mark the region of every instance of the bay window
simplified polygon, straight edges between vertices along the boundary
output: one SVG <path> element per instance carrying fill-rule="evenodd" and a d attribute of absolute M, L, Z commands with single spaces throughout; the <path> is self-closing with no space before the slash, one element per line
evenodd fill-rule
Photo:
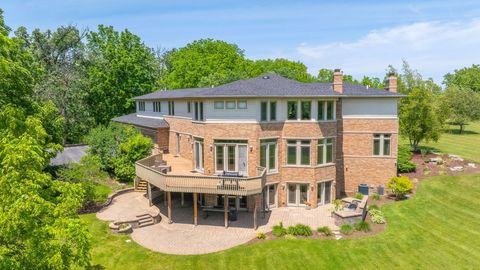
<path fill-rule="evenodd" d="M 318 140 L 317 145 L 317 163 L 318 165 L 332 163 L 333 161 L 333 138 L 326 138 Z"/>

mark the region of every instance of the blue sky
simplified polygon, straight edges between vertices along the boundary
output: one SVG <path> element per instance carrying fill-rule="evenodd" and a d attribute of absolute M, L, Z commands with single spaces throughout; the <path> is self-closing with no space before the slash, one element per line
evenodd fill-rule
<path fill-rule="evenodd" d="M 245 52 L 246 56 L 253 59 L 281 57 L 304 62 L 312 74 L 316 74 L 319 68 L 342 68 L 344 72 L 359 77 L 363 75 L 382 76 L 389 63 L 399 67 L 403 58 L 427 77 L 432 77 L 440 83 L 444 74 L 458 68 L 480 62 L 480 1 L 281 1 L 165 1 L 87 0 L 81 1 L 63 0 L 23 1 L 3 0 L 0 4 L 8 25 L 14 29 L 22 25 L 28 28 L 53 29 L 61 25 L 74 24 L 81 28 L 96 29 L 98 24 L 112 25 L 118 30 L 126 28 L 140 36 L 148 46 L 166 48 L 179 47 L 195 39 L 206 38 L 220 39 L 238 44 Z"/>

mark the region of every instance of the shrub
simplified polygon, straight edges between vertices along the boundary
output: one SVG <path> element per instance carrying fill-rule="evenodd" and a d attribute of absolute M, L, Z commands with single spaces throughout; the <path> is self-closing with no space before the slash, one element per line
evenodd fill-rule
<path fill-rule="evenodd" d="M 288 234 L 287 234 L 283 237 L 286 239 L 292 240 L 297 239 L 294 235 Z"/>
<path fill-rule="evenodd" d="M 352 225 L 350 224 L 342 224 L 340 228 L 340 232 L 345 235 L 350 235 L 353 231 L 354 229 Z"/>
<path fill-rule="evenodd" d="M 150 155 L 153 145 L 151 139 L 147 138 L 140 134 L 136 134 L 128 139 L 124 142 L 119 145 L 118 157 L 114 159 L 115 174 L 118 179 L 123 182 L 128 182 L 133 180 L 135 176 L 135 162 Z"/>
<path fill-rule="evenodd" d="M 410 179 L 406 176 L 394 176 L 390 181 L 387 186 L 394 193 L 397 198 L 402 198 L 407 194 L 411 192 L 413 188 L 413 184 Z"/>
<path fill-rule="evenodd" d="M 356 193 L 354 196 L 354 198 L 361 200 L 363 199 L 364 195 L 361 193 Z"/>
<path fill-rule="evenodd" d="M 371 227 L 370 224 L 365 221 L 360 221 L 354 224 L 354 226 L 355 230 L 360 231 L 366 232 L 371 231 Z"/>
<path fill-rule="evenodd" d="M 332 233 L 331 229 L 327 226 L 322 226 L 324 227 L 320 227 L 316 230 L 320 233 L 325 234 L 323 235 L 328 236 L 332 235 Z"/>
<path fill-rule="evenodd" d="M 397 168 L 399 172 L 410 172 L 415 170 L 416 168 L 416 164 L 412 162 L 411 161 L 412 154 L 410 150 L 410 147 L 406 145 L 399 145 L 398 148 L 398 157 Z"/>
<path fill-rule="evenodd" d="M 272 234 L 278 237 L 284 236 L 287 232 L 285 228 L 283 227 L 283 223 L 281 222 L 280 221 L 279 225 L 275 225 L 272 230 Z"/>
<path fill-rule="evenodd" d="M 378 210 L 379 209 L 378 205 L 373 204 L 368 206 L 369 211 L 374 210 Z"/>
<path fill-rule="evenodd" d="M 258 232 L 256 235 L 256 238 L 259 239 L 266 239 L 266 234 L 262 232 Z"/>
<path fill-rule="evenodd" d="M 377 201 L 381 199 L 381 195 L 377 193 L 373 193 L 375 194 L 372 194 L 372 198 L 373 200 L 377 200 Z"/>
<path fill-rule="evenodd" d="M 287 232 L 287 234 L 290 234 L 296 236 L 311 236 L 312 234 L 312 230 L 310 227 L 310 226 L 302 224 L 296 224 L 298 225 L 288 227 Z"/>
<path fill-rule="evenodd" d="M 382 211 L 377 209 L 372 209 L 374 210 L 369 210 L 370 216 L 373 223 L 378 224 L 384 224 L 386 221 Z"/>
<path fill-rule="evenodd" d="M 333 200 L 334 209 L 335 211 L 339 211 L 342 207 L 343 203 L 340 199 L 337 199 Z"/>

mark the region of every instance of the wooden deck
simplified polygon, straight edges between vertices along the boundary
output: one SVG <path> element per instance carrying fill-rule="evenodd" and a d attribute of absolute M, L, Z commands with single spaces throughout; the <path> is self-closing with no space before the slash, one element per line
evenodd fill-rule
<path fill-rule="evenodd" d="M 171 166 L 171 170 L 170 174 L 181 175 L 192 175 L 199 176 L 204 175 L 200 172 L 196 172 L 198 171 L 193 170 L 194 166 L 193 162 L 191 160 L 178 156 L 176 156 L 172 154 L 163 154 L 162 158 L 165 162 L 166 160 L 167 165 Z"/>

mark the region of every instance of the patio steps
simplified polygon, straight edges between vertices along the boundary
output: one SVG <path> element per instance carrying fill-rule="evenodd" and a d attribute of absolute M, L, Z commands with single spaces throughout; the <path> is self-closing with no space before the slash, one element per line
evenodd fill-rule
<path fill-rule="evenodd" d="M 135 188 L 135 191 L 144 192 L 148 191 L 147 190 L 147 182 L 143 180 L 139 180 L 138 183 Z"/>
<path fill-rule="evenodd" d="M 147 214 L 142 214 L 144 215 L 139 215 L 137 216 L 139 225 L 139 227 L 143 227 L 150 226 L 155 224 L 153 219 L 151 215 Z"/>

